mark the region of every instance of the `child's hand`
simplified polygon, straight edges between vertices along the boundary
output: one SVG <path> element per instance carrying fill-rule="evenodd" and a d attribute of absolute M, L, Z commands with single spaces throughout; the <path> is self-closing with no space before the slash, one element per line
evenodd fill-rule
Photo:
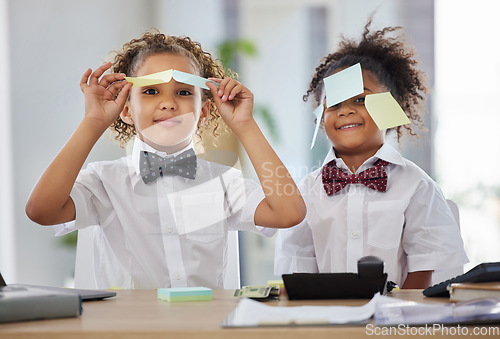
<path fill-rule="evenodd" d="M 93 72 L 89 68 L 84 74 L 81 80 L 80 87 L 85 96 L 85 117 L 104 124 L 107 129 L 117 118 L 123 109 L 130 89 L 133 85 L 125 81 L 119 81 L 124 79 L 125 74 L 108 74 L 103 76 L 104 72 L 108 70 L 111 66 L 110 61 L 98 68 Z"/>
<path fill-rule="evenodd" d="M 237 81 L 231 78 L 219 79 L 210 78 L 210 80 L 220 83 L 218 89 L 212 82 L 207 82 L 207 85 L 210 89 L 212 93 L 214 101 L 222 118 L 229 127 L 234 130 L 235 128 L 242 127 L 246 123 L 253 120 L 252 112 L 254 99 L 252 92 Z"/>

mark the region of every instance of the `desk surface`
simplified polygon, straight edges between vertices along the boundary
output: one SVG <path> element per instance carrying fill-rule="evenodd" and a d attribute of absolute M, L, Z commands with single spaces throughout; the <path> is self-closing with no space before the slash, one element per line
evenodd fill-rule
<path fill-rule="evenodd" d="M 237 305 L 238 299 L 232 296 L 233 290 L 214 290 L 212 301 L 171 303 L 158 300 L 154 290 L 124 290 L 118 292 L 117 297 L 101 301 L 85 302 L 82 316 L 78 318 L 56 319 L 5 324 L 0 324 L 0 338 L 48 338 L 52 339 L 65 338 L 118 338 L 122 339 L 133 338 L 235 338 L 239 339 L 268 337 L 273 338 L 336 338 L 334 339 L 369 337 L 366 326 L 323 326 L 289 327 L 231 328 L 221 328 L 221 323 Z M 270 305 L 288 306 L 309 305 L 346 305 L 357 306 L 365 304 L 368 300 L 339 300 L 293 301 L 282 298 L 282 300 L 268 303 Z M 425 298 L 420 290 L 403 290 L 394 292 L 390 295 L 398 298 L 430 303 L 449 302 L 445 299 Z M 432 336 L 457 337 L 456 328 L 448 333 L 434 332 Z M 499 324 L 488 328 L 482 327 L 483 332 L 493 328 L 497 333 L 490 333 L 491 337 L 498 337 Z M 474 330 L 472 326 L 467 329 L 470 334 Z M 483 333 L 480 337 L 489 337 Z M 400 333 L 397 337 L 404 337 Z"/>

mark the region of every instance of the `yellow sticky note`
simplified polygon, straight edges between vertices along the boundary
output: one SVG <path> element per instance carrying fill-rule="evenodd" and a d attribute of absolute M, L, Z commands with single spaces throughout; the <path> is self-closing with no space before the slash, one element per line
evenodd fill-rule
<path fill-rule="evenodd" d="M 133 84 L 133 87 L 137 87 L 150 86 L 157 84 L 166 83 L 170 82 L 172 78 L 178 82 L 184 83 L 190 85 L 199 87 L 207 90 L 210 89 L 206 86 L 206 82 L 210 81 L 211 82 L 218 86 L 218 83 L 215 82 L 196 75 L 183 72 L 176 70 L 171 69 L 164 71 L 155 73 L 139 77 L 124 77 L 127 81 Z"/>
<path fill-rule="evenodd" d="M 126 77 L 124 79 L 133 84 L 133 87 L 137 87 L 150 86 L 162 83 L 166 82 L 161 79 L 151 79 L 136 77 L 138 78 Z"/>
<path fill-rule="evenodd" d="M 174 70 L 165 70 L 167 71 L 160 72 L 139 77 L 125 77 L 125 79 L 133 84 L 133 87 L 138 87 L 149 86 L 162 83 L 166 83 L 170 81 L 172 78 L 172 71 Z"/>
<path fill-rule="evenodd" d="M 267 285 L 272 287 L 276 286 L 277 287 L 284 288 L 284 281 L 282 280 L 268 280 L 267 283 Z"/>
<path fill-rule="evenodd" d="M 168 70 L 167 70 L 151 74 L 140 77 L 138 78 L 149 79 L 159 79 L 165 81 L 163 82 L 168 82 L 172 79 L 173 73 L 176 70 L 170 69 Z"/>
<path fill-rule="evenodd" d="M 383 92 L 385 93 L 370 94 L 365 97 L 365 107 L 379 129 L 382 130 L 411 123 L 410 121 L 401 107 L 393 97 L 390 92 Z"/>

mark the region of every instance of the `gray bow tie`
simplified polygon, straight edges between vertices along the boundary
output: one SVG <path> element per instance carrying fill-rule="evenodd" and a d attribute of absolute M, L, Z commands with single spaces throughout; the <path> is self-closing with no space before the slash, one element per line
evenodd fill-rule
<path fill-rule="evenodd" d="M 193 149 L 189 149 L 176 156 L 168 158 L 164 158 L 159 155 L 145 151 L 141 151 L 140 156 L 140 171 L 143 181 L 147 184 L 156 180 L 165 175 L 178 175 L 190 179 L 195 179 L 197 164 L 197 159 Z"/>

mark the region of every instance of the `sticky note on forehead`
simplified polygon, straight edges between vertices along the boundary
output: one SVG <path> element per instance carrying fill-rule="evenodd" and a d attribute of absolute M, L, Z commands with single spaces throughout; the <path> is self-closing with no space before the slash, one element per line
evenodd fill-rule
<path fill-rule="evenodd" d="M 217 83 L 197 75 L 192 74 L 183 72 L 176 70 L 171 69 L 168 70 L 143 76 L 139 77 L 124 77 L 127 81 L 133 84 L 133 87 L 139 87 L 150 86 L 158 84 L 166 83 L 170 82 L 172 78 L 176 81 L 205 89 L 210 89 L 204 84 L 209 81 L 217 85 L 218 87 Z"/>
<path fill-rule="evenodd" d="M 365 107 L 379 129 L 383 130 L 411 123 L 410 121 L 398 102 L 394 99 L 390 92 L 385 92 L 383 93 L 379 93 L 367 95 L 365 98 Z"/>
<path fill-rule="evenodd" d="M 336 73 L 324 79 L 327 108 L 335 105 L 364 92 L 363 80 L 362 75 L 361 66 L 359 63 Z"/>

